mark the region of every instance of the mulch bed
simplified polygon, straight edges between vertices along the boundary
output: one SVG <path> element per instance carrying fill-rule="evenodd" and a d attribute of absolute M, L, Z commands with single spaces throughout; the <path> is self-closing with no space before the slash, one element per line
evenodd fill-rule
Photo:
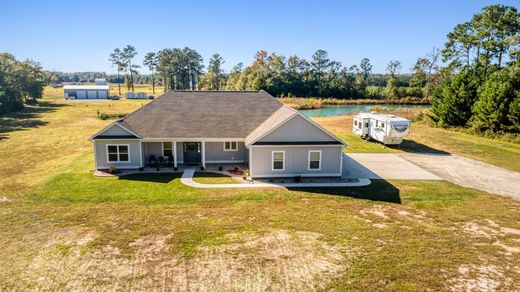
<path fill-rule="evenodd" d="M 239 176 L 243 175 L 244 172 L 241 170 L 236 170 L 232 169 L 234 170 L 228 170 L 228 172 L 234 175 L 238 175 Z"/>

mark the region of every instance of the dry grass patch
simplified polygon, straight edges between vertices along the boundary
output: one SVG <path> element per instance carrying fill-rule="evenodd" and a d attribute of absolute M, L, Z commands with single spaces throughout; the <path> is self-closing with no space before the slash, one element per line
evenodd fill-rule
<path fill-rule="evenodd" d="M 88 243 L 93 234 L 66 230 L 58 233 L 57 236 L 42 246 L 40 253 L 33 259 L 20 281 L 12 283 L 11 289 L 21 289 L 29 287 L 38 290 L 50 290 L 58 288 L 68 290 L 174 290 L 178 291 L 189 290 L 205 291 L 226 290 L 253 290 L 257 291 L 272 290 L 297 291 L 323 289 L 334 279 L 348 268 L 345 261 L 352 256 L 347 248 L 324 242 L 321 234 L 309 232 L 292 232 L 285 230 L 274 230 L 251 234 L 230 234 L 225 236 L 232 243 L 199 247 L 195 255 L 187 258 L 171 252 L 168 242 L 170 235 L 152 235 L 144 236 L 128 244 L 135 253 L 125 254 L 118 248 L 108 245 L 82 252 L 81 247 Z"/>

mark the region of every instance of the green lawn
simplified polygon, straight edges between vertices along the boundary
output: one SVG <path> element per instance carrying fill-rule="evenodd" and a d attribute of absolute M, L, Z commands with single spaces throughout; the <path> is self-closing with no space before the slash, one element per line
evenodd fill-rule
<path fill-rule="evenodd" d="M 223 174 L 216 173 L 210 172 L 195 172 L 194 176 L 193 181 L 204 184 L 229 184 L 238 183 L 233 178 L 227 175 Z"/>
<path fill-rule="evenodd" d="M 462 187 L 443 181 L 374 181 L 371 186 L 358 188 L 304 189 L 195 189 L 181 184 L 179 174 L 139 174 L 120 178 L 92 176 L 93 152 L 88 137 L 109 122 L 96 119 L 96 111 L 127 112 L 141 105 L 133 102 L 63 104 L 51 103 L 0 119 L 0 211 L 0 290 L 168 290 L 213 290 L 217 288 L 231 290 L 455 290 L 480 285 L 505 290 L 519 289 L 520 272 L 516 267 L 520 266 L 520 202 Z M 197 181 L 227 180 L 231 178 L 198 174 Z"/>

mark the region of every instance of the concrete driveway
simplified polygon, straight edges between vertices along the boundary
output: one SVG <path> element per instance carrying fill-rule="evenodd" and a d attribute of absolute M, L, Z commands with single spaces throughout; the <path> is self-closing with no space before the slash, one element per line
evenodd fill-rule
<path fill-rule="evenodd" d="M 520 173 L 500 168 L 492 165 L 456 155 L 420 154 L 412 154 L 408 153 L 392 154 L 350 153 L 344 156 L 344 161 L 343 165 L 345 177 L 353 178 L 386 179 L 410 179 L 433 180 L 443 179 L 465 187 L 473 188 L 496 194 L 510 196 L 516 199 L 520 200 Z"/>
<path fill-rule="evenodd" d="M 349 178 L 387 179 L 408 179 L 431 180 L 441 180 L 441 178 L 434 174 L 394 154 L 382 154 L 360 153 L 351 153 L 344 155 L 343 168 L 343 176 Z"/>
<path fill-rule="evenodd" d="M 429 171 L 446 180 L 463 186 L 477 189 L 496 194 L 510 196 L 516 199 L 520 200 L 520 173 L 508 170 L 482 162 L 456 155 L 420 154 L 414 154 L 405 153 L 397 155 Z"/>

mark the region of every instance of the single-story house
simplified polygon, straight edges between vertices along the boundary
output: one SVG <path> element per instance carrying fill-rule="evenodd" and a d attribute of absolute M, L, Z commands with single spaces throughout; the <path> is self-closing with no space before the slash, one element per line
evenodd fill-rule
<path fill-rule="evenodd" d="M 171 161 L 171 167 L 177 167 L 181 164 L 205 167 L 209 164 L 246 164 L 252 178 L 271 177 L 291 177 L 297 175 L 319 177 L 336 177 L 342 175 L 343 150 L 347 144 L 298 111 L 284 105 L 265 91 L 170 91 L 125 117 L 114 122 L 91 137 L 94 146 L 95 166 L 97 170 L 108 169 L 113 166 L 119 169 L 135 169 L 146 166 L 154 160 Z"/>
<path fill-rule="evenodd" d="M 109 85 L 107 85 L 105 79 L 95 79 L 95 85 L 64 85 L 64 98 L 87 99 L 107 99 L 109 96 Z"/>

